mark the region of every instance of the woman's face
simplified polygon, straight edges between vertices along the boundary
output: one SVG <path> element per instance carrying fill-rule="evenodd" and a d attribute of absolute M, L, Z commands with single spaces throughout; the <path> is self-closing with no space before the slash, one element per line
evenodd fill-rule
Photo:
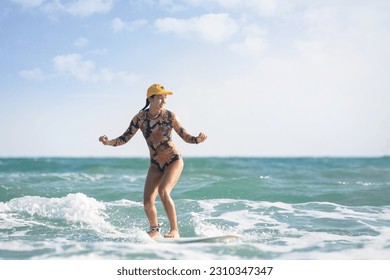
<path fill-rule="evenodd" d="M 150 101 L 150 107 L 157 109 L 163 109 L 166 103 L 167 99 L 167 95 L 156 95 L 152 97 L 151 97 L 149 101 Z"/>

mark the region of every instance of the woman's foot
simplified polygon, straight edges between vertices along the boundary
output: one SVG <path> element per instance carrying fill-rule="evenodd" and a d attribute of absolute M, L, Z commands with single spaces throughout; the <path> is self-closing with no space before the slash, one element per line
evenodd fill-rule
<path fill-rule="evenodd" d="M 165 233 L 164 238 L 180 238 L 179 231 L 177 230 L 170 230 L 166 235 Z"/>
<path fill-rule="evenodd" d="M 150 226 L 150 230 L 147 232 L 150 237 L 153 238 L 157 238 L 161 237 L 160 231 L 160 227 L 159 225 L 157 226 Z"/>

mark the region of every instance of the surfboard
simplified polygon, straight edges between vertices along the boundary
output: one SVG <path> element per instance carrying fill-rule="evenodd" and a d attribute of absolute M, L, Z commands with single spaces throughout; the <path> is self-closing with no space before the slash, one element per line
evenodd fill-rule
<path fill-rule="evenodd" d="M 175 238 L 158 238 L 152 239 L 159 243 L 174 243 L 178 244 L 199 243 L 231 243 L 236 242 L 240 239 L 240 235 L 228 234 L 226 235 L 215 236 L 203 237 L 184 237 L 173 239 Z"/>

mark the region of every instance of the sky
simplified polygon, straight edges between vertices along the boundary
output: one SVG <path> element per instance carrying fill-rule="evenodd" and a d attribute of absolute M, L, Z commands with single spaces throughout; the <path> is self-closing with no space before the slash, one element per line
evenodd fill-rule
<path fill-rule="evenodd" d="M 175 93 L 168 98 L 167 108 L 177 114 L 185 128 L 194 136 L 203 131 L 208 137 L 207 141 L 198 145 L 186 144 L 175 134 L 172 139 L 184 156 L 237 156 L 252 157 L 337 156 L 390 156 L 390 1 L 332 0 L 316 1 L 294 0 L 78 0 L 2 0 L 0 6 L 0 157 L 39 157 L 43 156 L 90 157 L 148 157 L 148 150 L 140 130 L 127 145 L 116 148 L 105 146 L 98 142 L 98 136 L 105 134 L 111 139 L 120 136 L 127 128 L 132 118 L 145 104 L 146 90 L 151 84 L 159 83 Z"/>

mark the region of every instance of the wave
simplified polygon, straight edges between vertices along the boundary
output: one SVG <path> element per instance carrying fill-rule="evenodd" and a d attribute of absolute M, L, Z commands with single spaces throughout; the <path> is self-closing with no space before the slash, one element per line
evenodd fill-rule
<path fill-rule="evenodd" d="M 15 198 L 5 203 L 0 203 L 0 212 L 2 215 L 2 219 L 12 220 L 16 213 L 22 215 L 27 214 L 30 219 L 30 224 L 32 219 L 37 218 L 37 220 L 61 220 L 73 224 L 77 224 L 82 227 L 87 226 L 96 231 L 103 231 L 107 232 L 115 230 L 109 223 L 105 221 L 105 214 L 106 206 L 102 203 L 93 198 L 87 197 L 85 194 L 79 193 L 69 194 L 65 197 L 59 198 L 50 198 L 34 196 L 27 196 L 19 198 Z"/>
<path fill-rule="evenodd" d="M 371 258 L 380 259 L 390 255 L 385 253 L 390 246 L 390 206 L 381 207 L 369 206 L 349 206 L 327 202 L 292 203 L 244 200 L 240 199 L 175 199 L 181 236 L 206 236 L 235 233 L 242 236 L 242 240 L 237 244 L 228 246 L 214 245 L 205 250 L 204 246 L 190 245 L 179 249 L 173 245 L 156 247 L 146 233 L 147 223 L 142 202 L 124 199 L 106 202 L 99 201 L 82 193 L 72 193 L 58 198 L 50 198 L 35 196 L 27 196 L 0 203 L 0 232 L 5 233 L 1 235 L 1 241 L 4 246 L 0 251 L 0 258 L 20 256 L 18 249 L 31 257 L 56 258 L 68 258 L 80 256 L 87 258 L 165 258 L 169 257 L 174 258 L 283 258 L 321 258 L 338 254 L 338 258 Z M 163 231 L 170 229 L 160 201 L 156 204 Z M 364 256 L 361 250 L 373 253 Z M 153 253 L 146 253 L 146 247 Z"/>

